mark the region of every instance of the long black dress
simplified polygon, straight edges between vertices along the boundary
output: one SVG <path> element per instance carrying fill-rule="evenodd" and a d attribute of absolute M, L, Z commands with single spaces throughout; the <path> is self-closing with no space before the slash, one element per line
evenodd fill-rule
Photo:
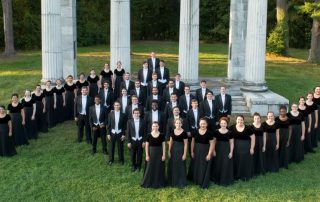
<path fill-rule="evenodd" d="M 276 130 L 279 129 L 277 122 L 273 122 L 275 123 L 272 125 L 270 125 L 266 122 L 263 123 L 264 132 L 266 132 L 266 149 L 265 154 L 266 152 L 266 157 L 265 168 L 267 172 L 278 172 L 279 170 L 279 150 L 276 150 L 277 141 L 276 134 Z"/>
<path fill-rule="evenodd" d="M 209 186 L 211 175 L 211 169 L 212 159 L 209 161 L 206 160 L 206 156 L 208 155 L 210 147 L 210 141 L 213 140 L 213 134 L 211 131 L 207 130 L 203 135 L 199 134 L 199 130 L 198 130 L 193 134 L 192 134 L 195 141 L 194 152 L 194 157 L 191 162 L 189 170 L 190 174 L 187 174 L 191 176 L 192 176 L 192 180 L 195 184 L 200 186 L 202 188 L 206 188 Z"/>
<path fill-rule="evenodd" d="M 86 86 L 87 88 L 89 86 L 89 82 L 85 80 L 84 82 L 80 82 L 79 79 L 76 83 L 77 91 L 77 95 L 81 95 L 81 91 L 82 87 Z"/>
<path fill-rule="evenodd" d="M 33 110 L 33 106 L 35 103 L 35 102 L 32 98 L 28 101 L 24 100 L 26 99 L 24 97 L 21 101 L 22 106 L 23 105 L 25 113 L 25 123 L 24 127 L 25 133 L 26 134 L 28 139 L 37 139 L 38 135 L 38 133 L 36 123 L 36 119 L 32 120 Z"/>
<path fill-rule="evenodd" d="M 97 82 L 99 81 L 99 77 L 97 76 L 96 75 L 93 79 L 90 75 L 87 78 L 88 83 L 89 81 L 89 96 L 93 97 L 94 98 L 97 94 L 98 96 L 98 86 Z"/>
<path fill-rule="evenodd" d="M 27 136 L 24 130 L 22 123 L 22 119 L 21 110 L 23 110 L 23 105 L 20 103 L 18 103 L 18 105 L 14 107 L 12 104 L 9 104 L 7 109 L 9 110 L 12 122 L 12 131 L 15 145 L 17 146 L 22 145 L 26 145 L 30 144 L 28 142 Z"/>
<path fill-rule="evenodd" d="M 290 124 L 290 120 L 288 117 L 286 120 L 282 120 L 278 117 L 277 116 L 275 120 L 279 127 L 280 142 L 279 143 L 279 167 L 282 168 L 287 168 L 288 170 L 289 158 L 290 151 L 289 148 L 291 147 L 287 147 L 287 143 L 289 138 L 289 130 Z"/>
<path fill-rule="evenodd" d="M 306 106 L 304 110 L 303 110 L 299 108 L 298 111 L 303 115 L 305 123 L 305 132 L 304 147 L 304 151 L 305 153 L 310 152 L 314 151 L 313 150 L 313 147 L 311 141 L 311 132 L 312 132 L 311 130 L 309 134 L 308 130 L 310 121 L 312 121 L 313 120 L 309 120 L 309 115 L 311 112 L 311 108 L 309 108 Z"/>
<path fill-rule="evenodd" d="M 46 119 L 46 115 L 47 114 L 43 113 L 43 109 L 44 105 L 43 104 L 44 95 L 42 92 L 38 97 L 36 94 L 32 94 L 32 99 L 35 101 L 36 105 L 36 111 L 35 118 L 37 129 L 38 132 L 47 133 L 48 131 L 48 127 Z"/>
<path fill-rule="evenodd" d="M 255 150 L 253 158 L 253 167 L 254 175 L 266 174 L 265 173 L 265 152 L 262 151 L 263 147 L 263 137 L 264 129 L 262 123 L 261 126 L 258 128 L 257 129 L 254 125 L 250 125 L 251 129 L 252 129 L 254 134 L 255 134 Z"/>
<path fill-rule="evenodd" d="M 242 180 L 249 180 L 253 175 L 253 157 L 250 153 L 251 143 L 251 136 L 254 135 L 252 130 L 249 126 L 245 126 L 244 130 L 241 132 L 237 130 L 236 125 L 235 125 L 231 127 L 231 131 L 234 137 L 234 178 L 237 180 L 241 179 Z"/>
<path fill-rule="evenodd" d="M 296 116 L 294 116 L 290 113 L 288 113 L 288 117 L 290 118 L 291 122 L 292 130 L 292 134 L 290 144 L 290 162 L 294 162 L 297 163 L 301 162 L 304 158 L 304 144 L 302 140 L 301 142 L 302 130 L 302 122 L 304 122 L 304 118 L 302 114 L 300 113 Z"/>
<path fill-rule="evenodd" d="M 233 167 L 233 158 L 229 159 L 230 148 L 230 144 L 229 141 L 234 138 L 233 137 L 231 132 L 229 131 L 225 134 L 220 133 L 220 131 L 216 130 L 214 134 L 214 136 L 216 140 L 216 145 L 215 147 L 216 155 L 213 160 L 212 169 L 211 179 L 217 184 L 225 186 L 227 186 L 233 183 L 234 182 Z"/>
<path fill-rule="evenodd" d="M 54 89 L 54 91 L 56 95 L 56 108 L 54 110 L 54 115 L 55 123 L 61 123 L 65 121 L 66 120 L 65 115 L 65 107 L 63 105 L 64 100 L 63 99 L 63 93 L 65 93 L 65 90 L 62 86 L 59 90 L 56 86 Z"/>
<path fill-rule="evenodd" d="M 48 128 L 51 128 L 55 126 L 54 109 L 54 90 L 53 88 L 49 91 L 48 92 L 45 88 L 43 91 L 43 93 L 45 97 L 45 106 L 46 120 L 48 124 Z"/>
<path fill-rule="evenodd" d="M 121 83 L 123 80 L 123 76 L 125 72 L 125 70 L 123 69 L 120 71 L 119 72 L 116 68 L 114 71 L 115 77 L 116 75 L 115 83 L 114 96 L 114 100 L 117 100 L 118 96 L 119 98 L 121 94 L 121 90 L 120 87 Z"/>
<path fill-rule="evenodd" d="M 75 84 L 69 85 L 66 83 L 64 86 L 65 91 L 66 89 L 65 100 L 66 104 L 65 111 L 65 119 L 68 120 L 74 120 L 74 107 L 75 95 L 74 90 L 78 88 L 77 87 Z"/>
<path fill-rule="evenodd" d="M 320 117 L 320 97 L 318 98 L 313 98 L 314 103 L 318 104 L 317 105 L 318 115 L 318 129 L 317 127 L 316 132 L 317 140 L 320 141 L 320 128 L 319 130 L 320 126 L 319 128 L 320 119 L 319 121 Z"/>
<path fill-rule="evenodd" d="M 308 105 L 306 104 L 307 109 L 311 115 L 311 129 L 310 134 L 311 144 L 313 148 L 317 147 L 318 146 L 317 141 L 318 143 L 317 136 L 317 132 L 315 126 L 315 122 L 316 122 L 315 118 L 315 114 L 317 109 L 317 104 L 315 103 L 311 104 L 313 105 Z"/>
<path fill-rule="evenodd" d="M 110 87 L 112 86 L 112 79 L 113 73 L 110 69 L 108 72 L 104 71 L 104 69 L 100 72 L 101 78 L 101 84 L 103 87 L 104 82 L 108 82 Z"/>
<path fill-rule="evenodd" d="M 165 142 L 165 137 L 161 132 L 158 137 L 154 138 L 151 134 L 146 135 L 146 140 L 149 144 L 149 161 L 146 161 L 146 167 L 143 179 L 142 178 L 141 186 L 145 188 L 157 188 L 164 187 L 165 185 L 165 163 L 162 159 L 163 152 L 162 143 Z"/>
<path fill-rule="evenodd" d="M 12 118 L 8 115 L 6 115 L 2 118 L 0 118 L 0 156 L 12 156 L 16 154 L 16 149 L 15 151 L 13 136 L 9 136 L 9 127 L 8 123 L 11 119 Z"/>
<path fill-rule="evenodd" d="M 187 176 L 186 167 L 186 161 L 182 160 L 182 157 L 184 153 L 184 140 L 188 139 L 187 133 L 184 131 L 179 135 L 175 135 L 173 130 L 170 135 L 171 139 L 172 137 L 173 143 L 171 147 L 171 150 L 170 155 L 171 153 L 171 158 L 169 159 L 168 168 L 168 184 L 174 187 L 179 187 L 181 188 L 186 186 L 187 184 L 187 179 L 186 174 Z"/>

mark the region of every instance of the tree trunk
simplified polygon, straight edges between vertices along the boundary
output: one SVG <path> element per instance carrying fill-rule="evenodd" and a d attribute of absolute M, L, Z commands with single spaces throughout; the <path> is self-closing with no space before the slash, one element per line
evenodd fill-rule
<path fill-rule="evenodd" d="M 286 52 L 288 51 L 289 47 L 289 41 L 288 24 L 288 9 L 287 0 L 277 0 L 276 10 L 277 12 L 276 19 L 277 17 L 277 23 L 281 23 L 282 22 L 286 25 L 287 29 L 286 33 L 285 34 L 285 48 Z"/>
<path fill-rule="evenodd" d="M 2 1 L 3 15 L 4 33 L 5 44 L 5 48 L 4 55 L 7 56 L 11 56 L 15 55 L 14 42 L 13 30 L 12 15 L 12 0 L 0 0 Z"/>
<path fill-rule="evenodd" d="M 320 61 L 320 49 L 319 51 L 320 45 L 320 21 L 316 19 L 313 19 L 313 24 L 311 32 L 311 43 L 309 51 L 309 56 L 307 61 L 310 63 L 316 63 Z"/>

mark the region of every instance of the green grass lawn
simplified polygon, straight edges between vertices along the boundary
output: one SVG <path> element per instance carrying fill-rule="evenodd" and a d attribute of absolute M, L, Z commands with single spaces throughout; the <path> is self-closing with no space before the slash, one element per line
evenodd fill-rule
<path fill-rule="evenodd" d="M 90 154 L 91 149 L 86 143 L 76 144 L 76 125 L 72 122 L 66 122 L 53 129 L 47 134 L 41 134 L 38 140 L 34 141 L 28 146 L 22 146 L 17 149 L 19 154 L 11 158 L 0 158 L 0 201 L 138 201 L 274 201 L 320 201 L 320 148 L 316 154 L 309 154 L 301 164 L 291 164 L 288 170 L 282 170 L 278 173 L 257 177 L 247 182 L 238 182 L 228 187 L 222 187 L 212 184 L 209 189 L 203 190 L 192 184 L 184 189 L 169 188 L 154 190 L 140 188 L 139 184 L 143 173 L 132 173 L 129 166 L 129 153 L 125 148 L 125 165 L 121 166 L 116 163 L 111 167 L 106 165 L 107 157 L 102 154 L 100 140 L 98 144 L 98 153 L 94 156 Z M 267 57 L 266 79 L 270 89 L 286 97 L 292 102 L 320 83 L 319 78 L 320 68 L 316 65 L 311 65 L 303 62 L 307 55 L 307 50 L 290 50 L 291 57 Z M 10 59 L 0 58 L 0 103 L 7 105 L 11 93 L 16 92 L 22 94 L 25 89 L 34 87 L 41 79 L 41 51 L 27 51 L 19 52 L 17 57 Z M 151 50 L 157 51 L 159 57 L 164 58 L 172 72 L 177 72 L 178 43 L 173 42 L 134 42 L 132 46 L 132 72 L 135 73 L 140 66 L 143 59 L 147 58 Z M 227 44 L 200 44 L 200 75 L 224 77 L 227 72 Z M 109 47 L 103 46 L 78 48 L 78 72 L 87 72 L 93 67 L 100 70 L 104 62 L 109 62 Z"/>

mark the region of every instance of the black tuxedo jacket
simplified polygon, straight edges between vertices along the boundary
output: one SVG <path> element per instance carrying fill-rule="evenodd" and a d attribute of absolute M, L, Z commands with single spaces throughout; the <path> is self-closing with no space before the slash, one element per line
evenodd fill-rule
<path fill-rule="evenodd" d="M 121 105 L 121 112 L 123 112 L 123 107 L 122 96 L 120 96 L 117 100 Z M 126 107 L 130 105 L 131 103 L 131 99 L 129 95 L 127 97 L 127 106 Z M 125 107 L 124 111 L 126 109 Z"/>
<path fill-rule="evenodd" d="M 107 100 L 105 100 L 105 94 L 104 89 L 101 89 L 99 93 L 100 98 L 101 100 L 101 104 L 106 107 L 106 108 L 109 112 L 113 107 L 113 105 L 114 97 L 113 90 L 109 89 L 108 90 L 107 96 Z"/>
<path fill-rule="evenodd" d="M 202 94 L 202 89 L 200 88 L 196 90 L 196 92 L 195 96 L 198 101 L 199 105 L 203 100 L 207 100 L 206 99 L 206 96 Z M 213 92 L 211 91 L 207 88 L 206 90 L 206 94 L 209 92 Z M 205 99 L 203 99 L 203 95 L 205 98 Z"/>
<path fill-rule="evenodd" d="M 171 94 L 169 93 L 169 89 L 170 88 L 166 87 L 163 92 L 162 98 L 163 97 L 165 103 L 167 103 L 171 101 L 170 98 L 171 98 Z M 173 88 L 173 93 L 176 93 L 177 95 L 177 89 Z"/>
<path fill-rule="evenodd" d="M 78 117 L 82 110 L 82 95 L 80 95 L 76 97 L 74 108 L 74 116 L 77 117 Z M 93 105 L 93 99 L 89 96 L 87 96 L 86 109 L 86 115 L 89 115 L 89 107 Z"/>
<path fill-rule="evenodd" d="M 134 119 L 130 119 L 129 121 L 128 119 L 126 130 L 127 128 L 128 139 L 128 143 L 133 143 L 131 142 L 136 141 L 131 138 L 135 138 L 136 133 L 135 132 L 135 128 Z M 141 137 L 143 141 L 145 140 L 146 132 L 146 127 L 145 122 L 144 120 L 140 118 L 139 121 L 139 138 Z"/>
<path fill-rule="evenodd" d="M 147 90 L 147 94 L 149 97 L 152 93 L 153 83 L 151 80 L 148 84 Z M 161 83 L 157 81 L 157 83 L 156 87 L 158 90 L 158 94 L 161 95 L 162 95 L 163 90 L 162 89 L 162 84 Z"/>
<path fill-rule="evenodd" d="M 178 95 L 179 97 L 183 95 L 184 95 L 184 91 L 185 83 L 181 81 L 180 80 L 179 84 L 180 82 L 179 87 L 178 89 L 176 85 L 176 81 L 174 84 L 176 89 L 177 89 Z"/>
<path fill-rule="evenodd" d="M 199 122 L 200 118 L 204 117 L 203 116 L 202 112 L 198 107 L 198 110 L 197 123 L 195 124 L 195 120 L 195 116 L 193 111 L 191 108 L 187 113 L 187 119 L 186 117 L 190 130 L 193 129 L 200 128 L 199 127 L 199 124 L 200 120 Z M 195 128 L 195 125 L 198 127 Z"/>
<path fill-rule="evenodd" d="M 143 83 L 144 81 L 143 68 L 139 70 L 138 73 L 138 77 L 137 77 L 140 82 Z M 152 69 L 151 71 L 148 67 L 147 79 L 146 77 L 146 82 L 148 85 L 148 82 L 152 80 Z"/>
<path fill-rule="evenodd" d="M 212 100 L 212 112 L 210 109 L 209 105 L 208 100 L 204 100 L 200 105 L 200 109 L 202 113 L 202 117 L 207 117 L 207 118 L 211 117 L 215 119 L 216 119 L 217 115 L 217 110 L 215 100 Z"/>
<path fill-rule="evenodd" d="M 165 84 L 162 85 L 166 85 L 169 81 L 170 77 L 169 69 L 165 67 L 164 68 L 164 72 L 162 77 L 161 74 L 160 67 L 159 67 L 156 72 L 158 76 L 158 80 L 161 79 L 166 79 L 167 80 Z"/>
<path fill-rule="evenodd" d="M 195 97 L 194 95 L 190 94 L 190 98 L 189 105 L 188 107 L 186 97 L 185 95 L 180 96 L 179 99 L 179 104 L 180 114 L 184 117 L 186 117 L 188 110 L 192 108 L 191 103 L 192 103 L 192 99 L 196 98 Z"/>
<path fill-rule="evenodd" d="M 147 98 L 146 89 L 142 87 L 140 87 L 138 99 L 139 104 L 143 106 L 145 106 L 146 100 Z M 137 92 L 135 87 L 134 89 L 131 90 L 130 95 L 130 96 L 135 95 L 137 96 Z"/>
<path fill-rule="evenodd" d="M 91 128 L 95 126 L 98 127 L 95 125 L 98 121 L 96 111 L 96 105 L 94 105 L 89 108 L 89 121 Z M 104 125 L 108 125 L 107 124 L 108 119 L 107 121 L 108 113 L 106 107 L 104 107 L 104 106 L 100 104 L 100 110 L 99 123 Z"/>
<path fill-rule="evenodd" d="M 225 94 L 225 102 L 223 106 L 221 94 L 219 94 L 215 96 L 215 99 L 217 111 L 218 114 L 224 114 L 231 115 L 232 109 L 232 99 L 230 95 L 229 94 Z"/>
<path fill-rule="evenodd" d="M 153 95 L 151 95 L 147 97 L 147 100 L 145 108 L 146 108 L 146 111 L 150 111 L 151 109 L 151 107 L 153 99 Z M 159 94 L 158 96 L 158 109 L 161 111 L 165 110 L 164 109 L 164 104 L 163 99 Z"/>
<path fill-rule="evenodd" d="M 165 116 L 165 120 L 167 120 L 172 117 L 173 117 L 172 103 L 170 102 L 166 104 L 165 107 L 164 112 Z M 177 101 L 177 105 L 179 108 L 179 104 Z"/>
<path fill-rule="evenodd" d="M 145 120 L 147 129 L 147 133 L 150 133 L 152 130 L 152 122 L 153 124 L 152 115 L 152 110 L 151 110 L 147 112 L 146 112 L 144 120 Z M 164 131 L 164 123 L 165 121 L 164 117 L 164 113 L 162 111 L 158 110 L 158 120 L 159 126 L 159 130 L 162 134 Z"/>
<path fill-rule="evenodd" d="M 147 62 L 148 60 L 148 67 L 152 73 L 154 68 L 156 71 L 160 66 L 160 59 L 159 58 L 155 58 L 155 67 L 154 67 L 152 62 L 152 58 L 148 58 Z"/>
<path fill-rule="evenodd" d="M 115 129 L 115 113 L 113 109 L 109 114 L 108 117 L 108 122 L 107 120 L 108 124 L 107 131 L 109 135 L 111 134 L 113 129 Z M 118 122 L 118 127 L 119 131 L 121 128 L 122 132 L 123 133 L 124 133 L 126 129 L 126 121 L 125 114 L 124 114 L 120 112 L 119 123 Z"/>
<path fill-rule="evenodd" d="M 129 84 L 127 89 L 125 81 L 122 81 L 120 85 L 120 90 L 119 88 L 120 92 L 120 96 L 121 94 L 121 90 L 125 88 L 126 89 L 128 94 L 130 93 L 130 92 L 135 86 L 134 82 L 130 80 L 129 83 Z"/>
<path fill-rule="evenodd" d="M 132 103 L 130 106 L 129 104 L 126 108 L 126 116 L 128 120 L 133 118 L 132 109 L 133 111 L 132 107 Z M 140 118 L 142 118 L 143 120 L 144 116 L 144 107 L 140 105 L 138 105 L 138 107 L 140 111 Z"/>

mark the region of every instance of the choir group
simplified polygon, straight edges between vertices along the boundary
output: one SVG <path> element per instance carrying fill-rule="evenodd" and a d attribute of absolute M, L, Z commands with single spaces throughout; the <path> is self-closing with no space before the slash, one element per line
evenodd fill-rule
<path fill-rule="evenodd" d="M 225 186 L 232 184 L 236 180 L 248 180 L 254 176 L 270 172 L 278 172 L 280 168 L 288 168 L 288 164 L 292 162 L 298 163 L 302 161 L 305 153 L 313 153 L 320 136 L 318 128 L 318 119 L 320 111 L 320 86 L 315 88 L 314 92 L 308 93 L 306 97 L 300 97 L 298 104 L 292 104 L 289 112 L 285 106 L 281 106 L 279 110 L 279 116 L 275 117 L 273 112 L 268 112 L 266 121 L 262 122 L 260 115 L 256 112 L 253 116 L 253 123 L 249 125 L 245 124 L 244 116 L 237 114 L 234 125 L 229 125 L 232 108 L 232 97 L 226 93 L 225 87 L 220 87 L 220 94 L 214 96 L 213 92 L 207 88 L 206 80 L 200 81 L 200 88 L 196 90 L 194 95 L 190 93 L 190 87 L 182 81 L 179 73 L 171 80 L 169 69 L 165 67 L 165 62 L 155 57 L 154 51 L 150 58 L 144 61 L 135 81 L 130 80 L 130 74 L 126 72 L 119 61 L 115 70 L 111 71 L 107 63 L 98 77 L 92 68 L 87 79 L 83 73 L 79 74 L 79 79 L 75 84 L 72 76 L 67 77 L 63 86 L 61 80 L 57 80 L 54 86 L 47 80 L 44 90 L 39 84 L 34 91 L 26 90 L 23 98 L 19 100 L 18 94 L 13 94 L 7 109 L 0 105 L 0 156 L 11 156 L 16 154 L 15 146 L 28 144 L 28 139 L 37 139 L 38 132 L 47 133 L 48 129 L 67 120 L 75 120 L 77 127 L 77 142 L 82 142 L 84 137 L 87 143 L 92 146 L 92 154 L 97 153 L 97 139 L 101 139 L 103 153 L 110 156 L 107 164 L 111 166 L 114 162 L 114 156 L 116 146 L 120 165 L 124 163 L 124 142 L 127 141 L 127 146 L 130 150 L 132 171 L 140 171 L 142 167 L 143 157 L 145 151 L 145 166 L 141 186 L 155 188 L 167 186 L 185 187 L 188 179 L 203 188 L 208 187 L 211 181 L 217 184 Z M 106 142 L 110 142 L 109 151 Z"/>

